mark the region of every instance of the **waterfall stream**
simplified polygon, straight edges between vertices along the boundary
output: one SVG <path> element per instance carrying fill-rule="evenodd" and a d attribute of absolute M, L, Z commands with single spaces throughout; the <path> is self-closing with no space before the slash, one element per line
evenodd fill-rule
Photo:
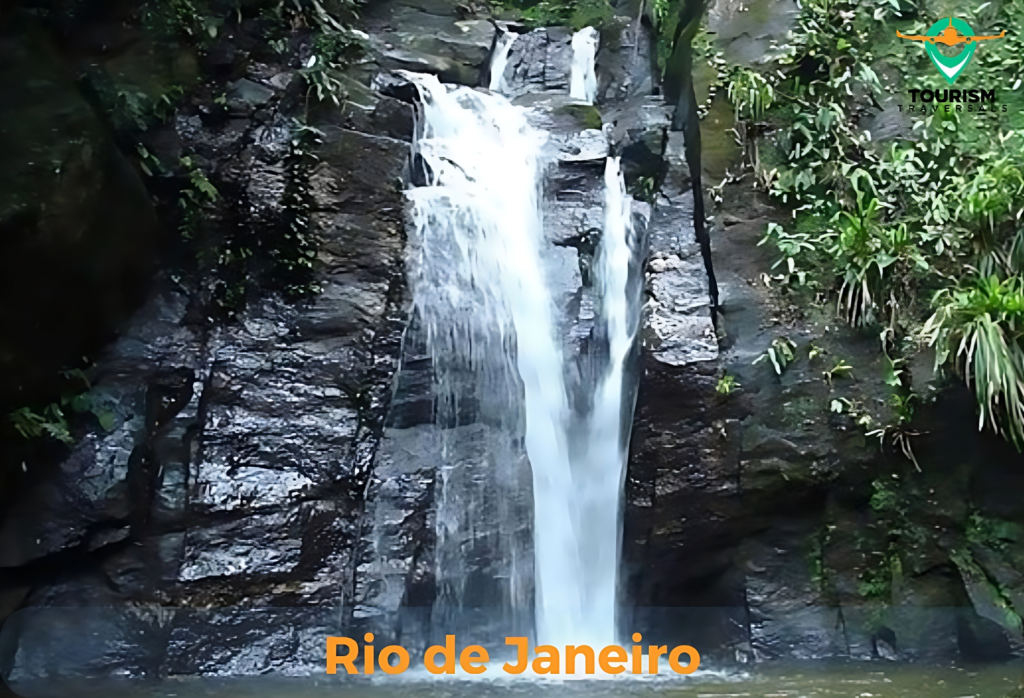
<path fill-rule="evenodd" d="M 597 30 L 592 27 L 587 27 L 573 34 L 572 41 L 572 57 L 570 79 L 570 96 L 590 104 L 594 101 L 597 91 L 597 82 L 595 68 L 595 61 L 599 38 Z"/>
<path fill-rule="evenodd" d="M 504 87 L 504 74 L 508 61 L 509 53 L 513 44 L 519 35 L 503 29 L 498 37 L 490 64 L 489 90 L 501 93 Z"/>
<path fill-rule="evenodd" d="M 576 358 L 564 356 L 558 313 L 544 264 L 546 245 L 541 194 L 546 168 L 551 165 L 548 133 L 530 125 L 527 112 L 499 94 L 443 85 L 433 76 L 406 73 L 421 95 L 413 157 L 422 185 L 409 190 L 416 253 L 411 272 L 415 309 L 424 324 L 433 365 L 438 422 L 458 422 L 458 392 L 450 375 L 468 370 L 494 394 L 519 395 L 508 402 L 509 419 L 502 421 L 512 443 L 520 433 L 529 462 L 533 493 L 533 581 L 535 634 L 538 643 L 603 645 L 614 642 L 621 499 L 628 437 L 634 391 L 627 389 L 627 359 L 635 345 L 639 315 L 639 293 L 630 282 L 636 246 L 631 197 L 626 193 L 618 158 L 606 158 L 604 224 L 594 263 L 594 277 L 600 312 L 595 324 L 594 379 L 584 386 L 586 405 L 573 405 L 565 379 Z M 438 606 L 460 607 L 461 549 L 456 532 L 467 504 L 445 436 L 436 488 Z M 572 96 L 592 101 L 596 85 L 593 63 L 598 33 L 584 30 L 573 37 Z M 496 44 L 490 80 L 491 90 L 498 91 L 514 35 L 504 32 Z M 517 468 L 512 450 L 490 456 L 495 467 Z M 575 95 L 578 81 L 586 96 Z"/>
<path fill-rule="evenodd" d="M 633 404 L 625 405 L 626 397 L 636 394 L 626 386 L 627 359 L 634 345 L 639 325 L 639 292 L 629 282 L 636 242 L 632 220 L 632 199 L 626 192 L 618 156 L 606 159 L 604 225 L 595 263 L 595 277 L 601 301 L 600 318 L 608 347 L 607 362 L 595 388 L 592 410 L 586 423 L 586 446 L 583 459 L 574 469 L 575 489 L 572 494 L 578 502 L 581 535 L 579 544 L 582 551 L 585 607 L 582 627 L 572 633 L 599 647 L 615 641 L 616 586 L 621 534 L 620 509 Z"/>
<path fill-rule="evenodd" d="M 505 98 L 464 88 L 448 89 L 431 76 L 409 75 L 421 92 L 423 112 L 415 147 L 427 174 L 427 185 L 408 191 L 413 204 L 412 217 L 423 247 L 418 268 L 430 278 L 414 301 L 426 322 L 433 354 L 468 354 L 469 365 L 481 365 L 480 340 L 447 314 L 452 307 L 462 306 L 467 314 L 465 324 L 481 321 L 490 332 L 513 340 L 517 371 L 522 382 L 526 450 L 532 465 L 534 488 L 534 528 L 535 590 L 538 625 L 561 627 L 579 617 L 580 568 L 578 551 L 570 547 L 575 535 L 544 535 L 547 531 L 575 532 L 577 515 L 564 493 L 572 489 L 567 439 L 568 400 L 563 379 L 563 357 L 556 337 L 551 296 L 543 277 L 540 257 L 543 229 L 540 211 L 541 151 L 546 135 L 528 125 L 524 110 L 512 106 Z"/>

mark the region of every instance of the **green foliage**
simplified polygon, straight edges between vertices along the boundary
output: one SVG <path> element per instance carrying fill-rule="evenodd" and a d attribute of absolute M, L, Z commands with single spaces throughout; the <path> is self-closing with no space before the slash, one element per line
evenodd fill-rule
<path fill-rule="evenodd" d="M 979 412 L 979 429 L 987 425 L 1006 437 L 1020 449 L 1024 448 L 1024 347 L 1021 340 L 1024 335 L 1024 283 L 1018 275 L 1001 281 L 995 276 L 987 277 L 970 276 L 955 288 L 939 290 L 934 299 L 935 311 L 921 332 L 929 344 L 936 347 L 936 367 L 951 363 L 975 391 Z"/>
<path fill-rule="evenodd" d="M 110 431 L 114 426 L 116 418 L 114 414 L 104 402 L 95 398 L 89 391 L 91 387 L 89 380 L 81 370 L 75 369 L 62 372 L 63 377 L 71 382 L 73 389 L 56 401 L 36 410 L 26 406 L 14 411 L 8 416 L 16 431 L 25 439 L 37 439 L 41 437 L 48 437 L 67 445 L 73 445 L 75 441 L 71 433 L 68 414 L 84 414 L 91 413 L 103 430 Z"/>
<path fill-rule="evenodd" d="M 313 47 L 313 54 L 305 66 L 299 71 L 306 81 L 308 87 L 307 94 L 315 94 L 319 102 L 329 99 L 338 106 L 347 94 L 338 76 L 345 67 L 363 55 L 367 46 L 365 39 L 358 33 L 350 29 L 329 27 L 325 26 L 317 35 Z"/>
<path fill-rule="evenodd" d="M 280 7 L 291 16 L 293 22 L 297 19 L 302 21 L 306 26 L 314 27 L 326 32 L 333 30 L 343 32 L 351 30 L 345 24 L 355 18 L 357 4 L 356 0 L 290 0 L 290 2 L 281 2 Z"/>
<path fill-rule="evenodd" d="M 205 209 L 219 197 L 213 185 L 202 186 L 206 179 L 194 169 L 188 171 L 188 183 L 178 201 L 184 202 L 183 226 L 189 224 L 202 273 L 210 277 L 211 301 L 224 313 L 230 316 L 240 310 L 249 297 L 268 290 L 280 291 L 287 297 L 295 300 L 319 293 L 321 288 L 314 282 L 313 269 L 319 242 L 313 231 L 311 217 L 312 205 L 309 178 L 316 159 L 311 151 L 322 135 L 320 131 L 297 122 L 293 126 L 289 154 L 285 161 L 287 174 L 282 213 L 261 220 L 254 226 L 250 218 L 228 212 L 227 220 L 218 220 L 219 235 L 200 234 L 206 217 Z"/>
<path fill-rule="evenodd" d="M 758 121 L 764 118 L 767 109 L 771 106 L 775 96 L 775 91 L 773 85 L 759 73 L 746 68 L 740 67 L 733 71 L 727 86 L 727 96 L 734 106 L 736 120 L 747 119 L 754 121 Z"/>
<path fill-rule="evenodd" d="M 148 0 L 141 6 L 141 17 L 143 26 L 150 34 L 159 40 L 171 41 L 197 36 L 202 30 L 202 15 L 200 10 L 192 0 Z"/>
<path fill-rule="evenodd" d="M 839 359 L 832 368 L 823 372 L 823 374 L 827 382 L 831 385 L 834 378 L 840 377 L 847 377 L 851 375 L 853 367 L 844 360 Z"/>
<path fill-rule="evenodd" d="M 729 395 L 733 392 L 741 387 L 741 385 L 732 374 L 724 374 L 718 381 L 716 385 L 716 392 L 723 395 Z"/>
<path fill-rule="evenodd" d="M 202 170 L 195 166 L 190 158 L 186 156 L 181 158 L 180 164 L 187 169 L 189 185 L 183 192 L 187 197 L 197 204 L 201 205 L 215 201 L 219 198 L 219 194 L 215 187 L 211 184 Z"/>
<path fill-rule="evenodd" d="M 906 20 L 918 10 L 902 2 L 857 3 L 846 0 L 812 0 L 802 3 L 799 21 L 774 70 L 732 69 L 729 90 L 738 121 L 758 120 L 768 124 L 774 162 L 769 172 L 755 172 L 774 198 L 792 210 L 793 223 L 771 223 L 761 244 L 771 243 L 780 253 L 772 268 L 783 288 L 805 287 L 835 295 L 837 313 L 856 328 L 883 325 L 892 335 L 919 339 L 938 348 L 937 364 L 956 369 L 977 393 L 980 425 L 987 424 L 1024 449 L 1024 358 L 1021 341 L 1021 275 L 1024 270 L 1024 144 L 1019 117 L 936 111 L 914 114 L 913 134 L 884 145 L 874 144 L 871 134 L 858 128 L 859 115 L 890 87 L 872 69 L 881 53 L 890 52 L 891 63 L 908 72 L 935 70 L 922 54 L 897 61 L 891 51 L 906 51 L 891 42 L 892 28 L 881 20 L 904 21 L 904 32 L 924 31 L 927 19 Z M 1008 99 L 1017 99 L 1020 53 L 994 43 L 991 51 L 979 51 L 988 66 L 964 77 L 966 87 L 983 74 L 986 86 L 1006 80 Z M 993 29 L 1024 29 L 1024 1 L 986 4 L 976 11 L 980 24 Z M 908 422 L 899 412 L 910 405 L 894 406 L 896 422 L 872 429 L 884 442 L 889 438 L 913 461 Z M 892 388 L 909 389 L 909 375 L 899 368 L 903 359 L 885 356 L 881 381 Z"/>
<path fill-rule="evenodd" d="M 184 94 L 184 89 L 178 84 L 161 90 L 152 88 L 148 91 L 128 82 L 113 79 L 110 75 L 97 69 L 91 69 L 86 74 L 84 82 L 88 90 L 92 92 L 116 132 L 120 134 L 138 134 L 165 123 L 172 117 Z"/>
<path fill-rule="evenodd" d="M 870 500 L 870 505 L 873 510 L 877 512 L 896 514 L 901 512 L 905 515 L 900 494 L 894 482 L 877 479 L 871 483 L 874 490 Z"/>
<path fill-rule="evenodd" d="M 607 0 L 577 0 L 575 7 L 569 18 L 569 25 L 575 30 L 579 30 L 589 26 L 599 28 L 606 27 L 615 14 L 613 9 Z"/>
<path fill-rule="evenodd" d="M 1020 218 L 1024 213 L 1024 181 L 1019 160 L 1006 156 L 997 157 L 997 153 L 985 153 L 980 158 L 976 169 L 965 176 L 956 177 L 956 199 L 960 202 L 955 213 L 967 238 L 973 240 L 975 252 L 979 255 L 977 266 L 982 275 L 1004 272 L 1014 274 L 1024 271 L 1021 258 L 1021 235 L 1018 231 Z M 1011 141 L 1011 147 L 1018 143 Z"/>
<path fill-rule="evenodd" d="M 830 412 L 838 414 L 846 414 L 852 418 L 857 425 L 867 430 L 873 429 L 876 425 L 876 421 L 872 415 L 866 411 L 860 401 L 841 397 L 830 400 Z"/>
<path fill-rule="evenodd" d="M 858 583 L 858 592 L 863 598 L 891 602 L 894 582 L 903 577 L 903 563 L 900 553 L 917 548 L 927 540 L 927 531 L 914 524 L 908 497 L 897 477 L 878 478 L 871 483 L 873 491 L 869 501 L 874 520 L 869 528 L 874 534 L 861 540 L 862 551 L 865 556 L 865 564 Z"/>
<path fill-rule="evenodd" d="M 359 58 L 365 52 L 367 44 L 365 39 L 351 30 L 328 30 L 319 33 L 314 42 L 314 53 L 322 60 L 328 64 L 343 65 Z"/>
<path fill-rule="evenodd" d="M 319 293 L 321 289 L 313 281 L 313 268 L 319 242 L 313 231 L 311 216 L 313 204 L 309 181 L 316 158 L 311 152 L 313 147 L 320 142 L 323 132 L 296 122 L 293 127 L 287 164 L 290 175 L 284 198 L 285 216 L 276 228 L 268 254 L 273 261 L 274 273 L 277 282 L 286 295 L 293 298 L 305 297 Z"/>
<path fill-rule="evenodd" d="M 975 510 L 968 518 L 965 528 L 964 535 L 968 542 L 979 544 L 997 551 L 1005 551 L 1011 544 L 1020 542 L 1022 535 L 1021 525 L 1012 522 L 985 516 Z"/>
<path fill-rule="evenodd" d="M 809 536 L 805 544 L 807 559 L 811 581 L 821 594 L 828 598 L 831 605 L 834 594 L 834 586 L 830 571 L 826 561 L 826 551 L 832 542 L 832 533 L 835 529 L 836 525 L 826 524 Z"/>
<path fill-rule="evenodd" d="M 906 274 L 911 267 L 927 270 L 928 264 L 904 222 L 894 226 L 880 225 L 880 205 L 877 198 L 871 198 L 865 205 L 866 196 L 859 190 L 853 211 L 841 211 L 838 215 L 838 234 L 829 252 L 835 257 L 838 268 L 842 270 L 842 283 L 839 290 L 838 310 L 845 315 L 852 326 L 865 326 L 874 323 L 880 302 L 890 287 L 886 282 L 891 272 Z M 896 305 L 895 298 L 890 307 L 890 322 Z M 823 239 L 828 239 L 832 236 L 827 232 Z M 855 175 L 852 180 L 856 189 Z"/>
<path fill-rule="evenodd" d="M 786 337 L 779 337 L 772 341 L 771 345 L 766 352 L 755 359 L 753 363 L 755 365 L 767 359 L 770 360 L 775 371 L 780 376 L 789 364 L 794 360 L 795 356 L 796 344 Z"/>
<path fill-rule="evenodd" d="M 186 156 L 180 159 L 180 164 L 185 170 L 187 184 L 182 188 L 178 199 L 179 215 L 179 231 L 183 239 L 190 240 L 195 239 L 204 218 L 203 207 L 213 203 L 219 198 L 219 193 L 206 176 L 193 162 L 190 157 Z"/>
<path fill-rule="evenodd" d="M 867 567 L 861 574 L 858 584 L 858 593 L 866 599 L 880 600 L 888 602 L 892 595 L 892 566 L 900 564 L 898 558 L 886 556 L 878 564 Z"/>
<path fill-rule="evenodd" d="M 75 442 L 70 434 L 66 417 L 58 404 L 52 403 L 39 412 L 35 412 L 27 407 L 23 407 L 13 412 L 10 417 L 17 431 L 26 439 L 32 439 L 47 435 L 66 444 L 71 444 Z"/>
<path fill-rule="evenodd" d="M 522 20 L 524 24 L 532 28 L 552 26 L 568 26 L 577 31 L 585 27 L 590 26 L 600 29 L 608 28 L 616 12 L 607 0 L 491 0 L 489 4 L 494 10 L 511 12 Z"/>
<path fill-rule="evenodd" d="M 645 201 L 652 204 L 656 201 L 659 189 L 657 178 L 650 176 L 644 176 L 636 179 L 631 188 L 630 192 L 634 199 Z"/>
<path fill-rule="evenodd" d="M 592 105 L 580 104 L 567 104 L 558 108 L 555 113 L 568 115 L 573 117 L 581 129 L 588 129 L 601 130 L 603 123 L 602 115 L 599 110 Z"/>

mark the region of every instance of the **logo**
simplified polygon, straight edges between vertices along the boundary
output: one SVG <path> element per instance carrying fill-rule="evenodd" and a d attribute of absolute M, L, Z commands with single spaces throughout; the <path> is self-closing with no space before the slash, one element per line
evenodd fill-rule
<path fill-rule="evenodd" d="M 923 42 L 930 58 L 949 84 L 952 85 L 971 60 L 977 47 L 979 41 L 1000 39 L 1006 36 L 1005 30 L 994 36 L 975 36 L 970 26 L 961 19 L 949 17 L 948 20 L 939 20 L 930 27 L 926 35 L 905 35 L 897 30 L 897 37 L 904 39 Z M 947 57 L 938 50 L 937 43 L 952 47 L 965 42 L 966 46 L 958 55 Z"/>

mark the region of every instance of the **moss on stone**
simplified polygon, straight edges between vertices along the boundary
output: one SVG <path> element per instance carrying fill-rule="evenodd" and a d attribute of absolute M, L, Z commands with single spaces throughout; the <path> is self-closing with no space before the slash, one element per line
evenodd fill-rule
<path fill-rule="evenodd" d="M 569 104 L 559 108 L 556 113 L 572 116 L 581 128 L 590 129 L 601 129 L 603 123 L 600 111 L 592 105 L 578 104 Z"/>

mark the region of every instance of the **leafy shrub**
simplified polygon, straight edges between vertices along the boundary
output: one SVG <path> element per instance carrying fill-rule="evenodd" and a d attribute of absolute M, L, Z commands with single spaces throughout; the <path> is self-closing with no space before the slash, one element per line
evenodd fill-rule
<path fill-rule="evenodd" d="M 922 332 L 929 344 L 936 347 L 936 367 L 951 363 L 975 391 L 979 410 L 979 429 L 987 425 L 1005 436 L 1020 449 L 1024 448 L 1024 347 L 1021 340 L 1024 335 L 1024 281 L 1019 277 L 1011 277 L 1003 281 L 994 276 L 987 277 L 970 277 L 957 288 L 940 290 L 935 297 L 935 312 L 928 320 Z"/>

